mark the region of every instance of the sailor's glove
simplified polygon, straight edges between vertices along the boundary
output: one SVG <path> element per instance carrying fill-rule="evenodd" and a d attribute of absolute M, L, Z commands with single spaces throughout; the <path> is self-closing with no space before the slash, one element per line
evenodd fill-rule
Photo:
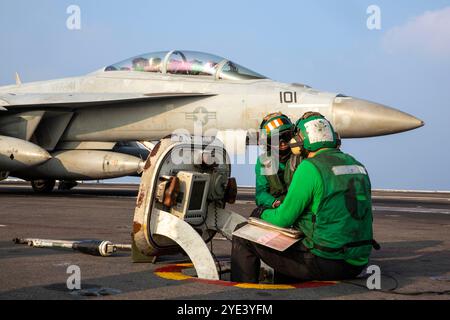
<path fill-rule="evenodd" d="M 254 210 L 253 211 L 250 217 L 256 218 L 260 219 L 265 209 L 267 209 L 266 207 L 260 206 L 258 207 Z"/>
<path fill-rule="evenodd" d="M 281 205 L 281 201 L 279 200 L 278 200 L 274 201 L 274 203 L 272 204 L 272 208 L 277 208 Z"/>

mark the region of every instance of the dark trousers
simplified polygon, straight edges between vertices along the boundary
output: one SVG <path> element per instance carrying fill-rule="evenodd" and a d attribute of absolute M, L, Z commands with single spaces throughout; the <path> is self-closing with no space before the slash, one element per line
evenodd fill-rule
<path fill-rule="evenodd" d="M 341 280 L 355 278 L 362 272 L 365 266 L 353 266 L 342 260 L 333 260 L 321 258 L 313 254 L 299 241 L 283 252 L 278 251 L 258 244 L 248 240 L 234 236 L 232 242 L 231 273 L 231 281 L 237 282 L 258 283 L 259 279 L 260 263 L 260 259 L 275 270 L 275 275 L 281 275 L 280 279 L 285 277 L 302 281 L 307 281 L 316 280 L 320 281 L 331 280 Z"/>

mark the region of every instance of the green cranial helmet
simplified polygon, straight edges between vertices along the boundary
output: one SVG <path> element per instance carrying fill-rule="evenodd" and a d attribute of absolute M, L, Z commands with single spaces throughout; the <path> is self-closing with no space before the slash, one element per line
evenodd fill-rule
<path fill-rule="evenodd" d="M 289 118 L 285 115 L 279 112 L 269 114 L 265 117 L 261 123 L 260 128 L 263 134 L 270 138 L 272 134 L 277 133 L 279 134 L 283 132 L 288 131 L 293 132 L 294 126 Z"/>
<path fill-rule="evenodd" d="M 312 112 L 308 112 L 303 115 L 296 123 L 296 132 L 298 136 L 302 139 L 303 143 L 303 148 L 308 151 L 313 152 L 323 148 L 334 148 L 338 147 L 338 136 L 330 122 L 322 115 L 320 113 Z"/>

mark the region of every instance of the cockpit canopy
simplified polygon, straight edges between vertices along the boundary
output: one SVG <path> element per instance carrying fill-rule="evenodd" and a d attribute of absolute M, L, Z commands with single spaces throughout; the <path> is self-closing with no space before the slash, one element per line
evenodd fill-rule
<path fill-rule="evenodd" d="M 238 80 L 266 79 L 266 77 L 221 57 L 205 53 L 193 51 L 182 51 L 174 50 L 167 52 L 168 51 L 155 52 L 137 56 L 115 64 L 106 67 L 104 71 L 129 71 L 152 72 L 156 73 L 214 77 L 215 79 Z"/>

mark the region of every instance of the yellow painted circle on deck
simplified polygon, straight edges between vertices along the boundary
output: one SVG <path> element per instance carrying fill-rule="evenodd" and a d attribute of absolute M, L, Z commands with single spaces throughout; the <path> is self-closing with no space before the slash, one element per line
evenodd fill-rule
<path fill-rule="evenodd" d="M 183 280 L 192 279 L 193 277 L 186 275 L 181 272 L 182 269 L 189 268 L 193 267 L 193 264 L 189 263 L 185 263 L 187 264 L 179 264 L 173 265 L 178 268 L 170 268 L 175 270 L 174 271 L 174 272 L 168 271 L 164 271 L 168 269 L 160 268 L 155 271 L 156 275 L 162 278 L 170 280 L 174 280 L 179 281 Z M 162 270 L 162 271 L 158 271 L 158 270 Z"/>
<path fill-rule="evenodd" d="M 269 290 L 277 289 L 281 290 L 290 289 L 295 289 L 295 287 L 291 285 L 275 284 L 261 284 L 244 283 L 240 283 L 235 285 L 235 287 L 237 287 L 245 289 L 250 289 Z"/>
<path fill-rule="evenodd" d="M 219 280 L 209 280 L 196 278 L 185 274 L 181 271 L 184 269 L 193 268 L 193 264 L 189 263 L 184 263 L 182 264 L 176 264 L 158 268 L 154 273 L 158 276 L 165 279 L 177 281 L 181 281 L 186 280 L 217 285 L 232 287 L 236 287 L 244 289 L 273 290 L 285 290 L 289 289 L 314 288 L 335 285 L 340 282 L 332 281 L 313 281 L 294 284 L 263 284 L 241 283 Z"/>

